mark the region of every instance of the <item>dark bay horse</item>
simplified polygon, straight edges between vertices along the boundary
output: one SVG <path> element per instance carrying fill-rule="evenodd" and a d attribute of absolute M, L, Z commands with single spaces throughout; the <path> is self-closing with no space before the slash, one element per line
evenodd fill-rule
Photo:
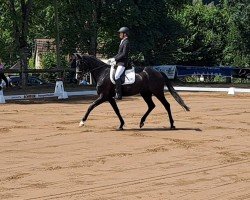
<path fill-rule="evenodd" d="M 165 98 L 164 93 L 164 85 L 166 84 L 170 93 L 179 104 L 187 111 L 189 111 L 189 109 L 182 99 L 175 90 L 168 79 L 166 75 L 155 70 L 149 67 L 145 67 L 142 71 L 136 74 L 134 83 L 130 85 L 122 85 L 122 92 L 123 96 L 130 96 L 140 94 L 148 105 L 148 109 L 141 119 L 139 127 L 142 128 L 147 117 L 151 111 L 155 108 L 155 104 L 152 100 L 152 94 L 162 103 L 166 110 L 168 114 L 170 122 L 171 129 L 175 129 L 174 122 L 171 112 L 170 105 Z M 111 105 L 114 110 L 120 121 L 120 125 L 118 130 L 123 130 L 124 122 L 114 98 L 115 94 L 115 85 L 111 82 L 110 77 L 110 65 L 107 64 L 99 60 L 93 56 L 75 54 L 76 58 L 76 79 L 81 80 L 84 74 L 90 71 L 92 75 L 97 84 L 97 93 L 99 96 L 89 107 L 87 111 L 79 125 L 79 126 L 83 126 L 89 115 L 92 110 L 96 107 L 104 102 L 108 101 Z"/>

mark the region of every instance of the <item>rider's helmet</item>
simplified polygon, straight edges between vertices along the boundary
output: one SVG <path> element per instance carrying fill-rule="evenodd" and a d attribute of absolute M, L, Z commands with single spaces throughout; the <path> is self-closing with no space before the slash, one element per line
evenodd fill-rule
<path fill-rule="evenodd" d="M 126 33 L 128 36 L 129 32 L 129 28 L 125 27 L 121 27 L 118 31 L 120 33 Z"/>

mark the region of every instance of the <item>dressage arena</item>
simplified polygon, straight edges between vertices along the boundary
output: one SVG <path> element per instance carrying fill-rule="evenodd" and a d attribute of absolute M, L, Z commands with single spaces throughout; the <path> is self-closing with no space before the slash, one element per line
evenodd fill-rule
<path fill-rule="evenodd" d="M 93 110 L 84 126 L 79 129 L 78 124 L 93 98 L 81 97 L 64 100 L 40 100 L 28 102 L 14 102 L 0 105 L 1 114 L 0 119 L 0 199 L 41 200 L 50 200 L 54 199 L 65 200 L 134 200 L 138 199 L 171 200 L 191 200 L 196 199 L 205 200 L 237 200 L 250 199 L 250 94 L 242 94 L 230 95 L 223 93 L 178 92 L 190 108 L 191 112 L 185 112 L 169 93 L 164 93 L 171 105 L 172 112 L 177 130 L 170 130 L 167 113 L 161 104 L 155 99 L 156 107 L 149 116 L 143 128 L 139 130 L 139 123 L 148 106 L 139 96 L 125 98 L 117 104 L 126 123 L 123 131 L 115 131 L 120 122 L 108 102 L 103 104 Z"/>

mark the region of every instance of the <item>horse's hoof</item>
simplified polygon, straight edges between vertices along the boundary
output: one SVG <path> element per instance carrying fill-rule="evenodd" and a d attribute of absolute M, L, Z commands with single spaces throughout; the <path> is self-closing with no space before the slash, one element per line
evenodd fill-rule
<path fill-rule="evenodd" d="M 144 123 L 140 123 L 140 127 L 141 129 L 144 125 Z"/>
<path fill-rule="evenodd" d="M 177 128 L 175 126 L 170 126 L 172 127 L 169 129 L 174 130 Z"/>
<path fill-rule="evenodd" d="M 120 127 L 115 130 L 120 131 L 124 130 L 123 127 Z"/>
<path fill-rule="evenodd" d="M 80 127 L 84 126 L 84 122 L 82 120 L 79 124 L 79 128 Z"/>

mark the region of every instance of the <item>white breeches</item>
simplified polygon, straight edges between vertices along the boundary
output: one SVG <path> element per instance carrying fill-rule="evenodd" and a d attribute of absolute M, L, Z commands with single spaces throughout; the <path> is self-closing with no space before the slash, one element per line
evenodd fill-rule
<path fill-rule="evenodd" d="M 115 80 L 119 79 L 123 72 L 124 72 L 125 68 L 124 66 L 120 65 L 119 64 L 116 70 L 115 76 Z"/>

